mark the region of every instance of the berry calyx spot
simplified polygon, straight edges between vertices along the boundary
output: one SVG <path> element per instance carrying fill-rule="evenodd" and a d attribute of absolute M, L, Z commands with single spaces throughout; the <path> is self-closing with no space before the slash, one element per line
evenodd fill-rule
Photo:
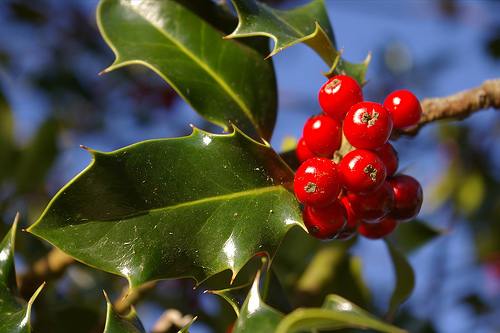
<path fill-rule="evenodd" d="M 314 183 L 310 182 L 306 185 L 305 190 L 308 193 L 312 193 L 316 192 L 317 188 L 317 185 Z"/>
<path fill-rule="evenodd" d="M 339 87 L 339 84 L 342 82 L 338 79 L 335 79 L 329 83 L 325 86 L 325 92 L 328 94 L 336 93 L 338 91 Z"/>
<path fill-rule="evenodd" d="M 375 168 L 370 164 L 368 164 L 363 171 L 370 177 L 373 182 L 375 183 L 378 170 Z"/>
<path fill-rule="evenodd" d="M 362 122 L 366 124 L 368 124 L 368 126 L 373 126 L 378 118 L 379 118 L 379 114 L 378 112 L 374 112 L 371 116 L 368 112 L 364 112 L 362 116 Z"/>

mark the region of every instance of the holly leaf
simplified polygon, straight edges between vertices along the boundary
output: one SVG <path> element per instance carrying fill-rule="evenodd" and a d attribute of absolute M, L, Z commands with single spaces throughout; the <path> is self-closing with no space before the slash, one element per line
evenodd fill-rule
<path fill-rule="evenodd" d="M 103 333 L 145 333 L 145 329 L 137 316 L 134 308 L 132 307 L 130 312 L 125 316 L 118 314 L 114 309 L 106 293 L 104 292 L 107 304 L 106 322 L 105 327 Z"/>
<path fill-rule="evenodd" d="M 321 308 L 300 308 L 285 316 L 276 328 L 275 333 L 314 331 L 331 330 L 335 330 L 345 328 L 349 328 L 372 329 L 380 332 L 395 333 L 402 333 L 406 331 L 387 323 L 345 299 L 337 295 L 327 295 L 324 303 Z"/>
<path fill-rule="evenodd" d="M 46 175 L 52 166 L 58 154 L 58 149 L 57 144 L 59 129 L 59 124 L 53 119 L 49 119 L 41 125 L 36 134 L 28 145 L 20 153 L 15 170 L 15 175 L 17 191 L 24 193 L 31 191 L 43 185 Z"/>
<path fill-rule="evenodd" d="M 177 332 L 179 333 L 189 333 L 189 331 L 188 331 L 190 327 L 194 322 L 197 318 L 196 316 L 194 317 L 193 318 L 189 323 L 185 325 L 182 329 Z"/>
<path fill-rule="evenodd" d="M 259 294 L 261 299 L 267 304 L 275 309 L 285 313 L 291 312 L 292 308 L 284 291 L 272 266 L 270 266 L 268 258 L 262 257 L 262 265 L 259 274 Z M 240 310 L 245 302 L 245 300 L 252 287 L 253 283 L 249 283 L 244 285 L 220 290 L 207 290 L 206 292 L 212 293 L 218 295 L 227 301 L 233 308 L 233 309 L 238 317 L 240 314 Z"/>
<path fill-rule="evenodd" d="M 303 6 L 284 10 L 274 8 L 254 0 L 231 0 L 236 8 L 239 18 L 239 23 L 235 30 L 224 38 L 230 38 L 256 36 L 266 36 L 274 39 L 274 48 L 268 57 L 297 43 L 302 42 L 312 48 L 326 63 L 331 70 L 324 74 L 328 77 L 333 77 L 334 73 L 350 75 L 357 80 L 360 84 L 364 84 L 364 78 L 370 58 L 369 54 L 363 63 L 349 63 L 340 58 L 341 53 L 336 50 L 333 32 L 323 0 L 315 0 Z"/>
<path fill-rule="evenodd" d="M 16 275 L 14 263 L 14 243 L 19 215 L 17 215 L 9 233 L 4 238 L 0 244 L 0 332 L 21 333 L 31 333 L 31 327 L 30 320 L 32 304 L 43 287 L 43 285 L 39 287 L 37 291 L 32 296 L 28 303 L 23 299 L 18 290 L 16 279 Z"/>
<path fill-rule="evenodd" d="M 282 333 L 305 332 L 313 332 L 346 328 L 372 329 L 380 332 L 393 333 L 407 333 L 406 331 L 392 325 L 373 315 L 345 299 L 337 295 L 332 294 L 327 296 L 321 308 L 299 308 L 286 315 L 267 304 L 263 300 L 261 296 L 261 290 L 264 290 L 260 276 L 261 272 L 259 271 L 256 276 L 248 294 L 242 306 L 235 324 L 233 332 L 237 333 L 242 332 L 269 332 Z"/>
<path fill-rule="evenodd" d="M 416 220 L 406 223 L 400 223 L 397 228 L 395 232 L 395 238 L 398 249 L 407 254 L 415 251 L 434 239 L 439 236 L 446 234 L 449 231 L 445 230 L 440 230 L 422 221 Z"/>
<path fill-rule="evenodd" d="M 256 275 L 251 287 L 243 304 L 233 330 L 233 333 L 256 332 L 273 332 L 284 315 L 284 314 L 268 305 L 261 299 L 260 290 L 262 289 L 261 282 L 261 270 Z"/>
<path fill-rule="evenodd" d="M 285 234 L 294 225 L 302 226 L 299 205 L 291 190 L 294 173 L 268 144 L 259 144 L 234 127 L 232 135 L 215 135 L 196 129 L 188 137 L 146 141 L 109 153 L 91 151 L 93 159 L 90 166 L 57 193 L 40 218 L 28 231 L 48 241 L 81 262 L 126 277 L 132 290 L 148 281 L 173 278 L 192 277 L 199 283 L 217 272 L 230 269 L 234 276 L 255 253 L 265 253 L 272 258 Z"/>
<path fill-rule="evenodd" d="M 192 6 L 190 1 L 144 1 L 122 0 L 102 0 L 97 11 L 97 20 L 102 36 L 114 52 L 116 57 L 115 62 L 102 73 L 107 72 L 126 65 L 141 64 L 153 70 L 172 86 L 182 98 L 207 120 L 220 126 L 226 131 L 231 130 L 230 122 L 234 123 L 244 132 L 257 140 L 262 138 L 269 142 L 276 121 L 277 103 L 277 91 L 274 70 L 272 62 L 266 61 L 260 47 L 255 48 L 239 41 L 222 39 L 226 33 L 222 29 L 227 26 L 227 19 L 212 20 L 213 25 L 204 20 L 203 11 L 217 12 L 220 16 L 224 14 L 213 1 L 198 2 Z"/>
<path fill-rule="evenodd" d="M 394 266 L 396 278 L 396 284 L 390 300 L 389 311 L 384 315 L 390 322 L 394 319 L 400 305 L 409 298 L 413 291 L 415 284 L 415 278 L 413 269 L 404 256 L 393 246 L 386 240 L 386 241 Z"/>

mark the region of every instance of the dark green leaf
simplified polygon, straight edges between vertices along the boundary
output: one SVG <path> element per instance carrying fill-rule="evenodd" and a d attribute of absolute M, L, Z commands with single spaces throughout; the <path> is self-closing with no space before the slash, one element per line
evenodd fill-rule
<path fill-rule="evenodd" d="M 53 119 L 49 119 L 40 127 L 37 133 L 26 148 L 20 152 L 19 164 L 16 168 L 16 181 L 19 192 L 23 192 L 28 191 L 44 183 L 44 178 L 51 167 L 58 153 L 57 140 L 59 129 L 57 122 Z"/>
<path fill-rule="evenodd" d="M 269 261 L 266 257 L 262 257 L 262 266 L 260 271 L 259 294 L 262 300 L 268 305 L 279 311 L 286 313 L 293 311 L 285 293 L 272 266 L 267 269 L 269 265 Z M 251 288 L 251 284 L 220 290 L 208 291 L 211 293 L 217 294 L 226 300 L 233 308 L 236 314 L 239 316 L 240 310 Z"/>
<path fill-rule="evenodd" d="M 19 293 L 16 280 L 16 275 L 14 263 L 14 241 L 17 227 L 18 215 L 16 218 L 8 234 L 5 236 L 0 244 L 0 301 L 1 299 L 0 305 L 0 322 L 3 322 L 8 315 L 18 312 L 24 308 L 26 302 Z"/>
<path fill-rule="evenodd" d="M 389 324 L 374 316 L 361 308 L 341 297 L 336 295 L 329 295 L 321 308 L 299 308 L 283 318 L 276 329 L 274 333 L 297 332 L 301 332 L 315 330 L 334 330 L 344 328 L 349 328 L 372 329 L 380 332 L 397 333 L 407 332 Z"/>
<path fill-rule="evenodd" d="M 413 316 L 407 313 L 403 312 L 398 315 L 393 324 L 399 327 L 404 327 L 407 331 L 411 332 L 432 333 L 437 333 L 429 319 L 413 317 Z"/>
<path fill-rule="evenodd" d="M 31 333 L 30 317 L 32 304 L 44 285 L 41 285 L 31 298 L 28 303 L 23 299 L 19 293 L 16 280 L 16 275 L 14 263 L 14 242 L 19 215 L 17 215 L 10 231 L 4 238 L 0 244 L 0 332 L 19 333 Z"/>
<path fill-rule="evenodd" d="M 311 39 L 317 38 L 321 38 L 322 42 L 318 47 L 317 52 L 327 63 L 333 60 L 326 49 L 333 49 L 334 41 L 333 31 L 331 27 L 323 0 L 315 0 L 306 5 L 299 7 L 285 10 L 275 9 L 263 3 L 252 0 L 232 0 L 235 6 L 239 17 L 239 22 L 235 31 L 225 38 L 243 37 L 261 35 L 272 38 L 275 43 L 274 48 L 269 57 L 290 46 L 300 42 L 306 42 Z M 318 29 L 321 24 L 322 29 Z"/>
<path fill-rule="evenodd" d="M 103 333 L 145 333 L 145 329 L 137 316 L 133 307 L 132 307 L 130 312 L 126 316 L 122 316 L 117 313 L 114 309 L 107 296 L 105 292 L 107 304 L 107 308 L 106 321 L 105 328 Z"/>
<path fill-rule="evenodd" d="M 432 240 L 436 237 L 444 234 L 447 231 L 441 231 L 430 226 L 422 221 L 415 220 L 410 222 L 404 223 L 400 223 L 398 227 L 395 232 L 397 243 L 398 248 L 402 250 L 405 253 L 409 253 L 418 249 Z"/>
<path fill-rule="evenodd" d="M 309 262 L 308 266 L 304 269 L 300 278 L 295 284 L 294 288 L 297 292 L 294 301 L 302 306 L 307 306 L 316 307 L 320 305 L 328 294 L 339 294 L 352 300 L 356 300 L 356 304 L 367 304 L 367 298 L 366 288 L 362 281 L 359 268 L 359 261 L 348 253 L 350 246 L 354 243 L 354 239 L 349 241 L 339 242 L 323 242 L 321 247 L 316 250 Z"/>
<path fill-rule="evenodd" d="M 13 313 L 6 315 L 3 319 L 0 315 L 0 332 L 17 333 L 31 333 L 32 331 L 30 320 L 32 307 L 34 301 L 42 289 L 44 285 L 43 283 L 32 296 L 27 304 L 23 309 L 18 312 Z"/>
<path fill-rule="evenodd" d="M 178 333 L 189 333 L 189 328 L 194 322 L 197 318 L 198 317 L 194 317 L 193 319 L 180 330 L 179 329 Z"/>
<path fill-rule="evenodd" d="M 90 166 L 66 186 L 55 196 L 38 221 L 28 229 L 77 259 L 92 266 L 127 277 L 132 289 L 146 282 L 159 279 L 193 277 L 199 282 L 216 273 L 230 268 L 235 275 L 250 257 L 257 253 L 268 253 L 272 258 L 285 234 L 293 225 L 301 225 L 300 208 L 295 197 L 289 190 L 295 175 L 269 145 L 258 144 L 235 128 L 231 135 L 211 134 L 195 129 L 189 137 L 146 141 L 109 153 L 91 151 L 93 160 Z"/>
<path fill-rule="evenodd" d="M 323 73 L 329 78 L 330 78 L 337 74 L 349 75 L 350 76 L 357 80 L 360 85 L 366 84 L 366 81 L 364 79 L 369 63 L 371 59 L 371 54 L 370 52 L 362 63 L 356 63 L 348 62 L 340 58 L 337 65 L 327 73 Z"/>
<path fill-rule="evenodd" d="M 223 39 L 224 33 L 208 23 L 199 16 L 188 6 L 191 2 L 175 1 L 161 1 L 103 0 L 99 5 L 97 17 L 101 33 L 116 55 L 116 60 L 105 72 L 130 64 L 141 64 L 150 68 L 164 79 L 203 117 L 227 130 L 231 129 L 229 122 L 236 124 L 241 130 L 257 140 L 262 137 L 269 142 L 276 118 L 277 104 L 276 82 L 272 62 L 265 60 L 262 53 L 244 43 Z M 210 1 L 201 1 L 198 6 L 212 7 L 217 5 Z M 221 25 L 226 25 L 226 20 L 221 20 Z"/>
<path fill-rule="evenodd" d="M 326 63 L 330 67 L 330 72 L 325 74 L 329 77 L 333 76 L 334 68 L 337 73 L 350 75 L 357 80 L 360 84 L 364 84 L 364 78 L 370 57 L 368 56 L 364 62 L 359 64 L 348 63 L 340 58 L 340 52 L 336 51 L 333 33 L 323 0 L 315 0 L 303 6 L 285 10 L 275 9 L 265 4 L 252 0 L 233 0 L 239 16 L 239 23 L 235 31 L 225 38 L 256 36 L 266 36 L 274 39 L 274 48 L 270 56 L 296 43 L 303 42 L 314 50 Z"/>
<path fill-rule="evenodd" d="M 242 307 L 247 295 L 251 288 L 251 284 L 230 288 L 219 290 L 212 290 L 206 291 L 218 295 L 228 302 L 231 305 L 237 316 L 239 316 L 241 307 Z"/>
<path fill-rule="evenodd" d="M 387 241 L 386 241 L 394 266 L 396 278 L 396 284 L 390 302 L 390 306 L 388 312 L 384 315 L 389 321 L 393 320 L 397 312 L 400 305 L 407 300 L 413 291 L 415 283 L 415 279 L 413 269 L 404 256 L 393 246 Z"/>
<path fill-rule="evenodd" d="M 267 304 L 263 300 L 261 296 L 261 290 L 265 291 L 265 287 L 261 285 L 266 279 L 262 280 L 260 277 L 261 271 L 259 271 L 250 289 L 238 314 L 238 318 L 235 324 L 234 332 L 273 332 L 277 333 L 294 332 L 306 332 L 321 330 L 334 330 L 344 328 L 374 329 L 381 332 L 398 333 L 406 332 L 372 315 L 356 305 L 337 295 L 328 295 L 322 307 L 320 308 L 299 308 L 286 315 Z M 236 292 L 231 293 L 224 291 L 222 296 L 227 297 L 235 296 L 239 299 L 240 295 Z M 237 310 L 240 303 L 229 300 Z"/>
<path fill-rule="evenodd" d="M 463 298 L 462 301 L 463 302 L 471 306 L 471 307 L 476 315 L 481 315 L 492 312 L 492 306 L 483 300 L 479 295 L 475 294 L 471 294 Z"/>
<path fill-rule="evenodd" d="M 282 318 L 283 318 L 283 314 L 264 303 L 260 295 L 261 286 L 260 271 L 256 276 L 249 292 L 243 304 L 239 315 L 234 327 L 233 333 L 260 332 L 273 332 Z"/>

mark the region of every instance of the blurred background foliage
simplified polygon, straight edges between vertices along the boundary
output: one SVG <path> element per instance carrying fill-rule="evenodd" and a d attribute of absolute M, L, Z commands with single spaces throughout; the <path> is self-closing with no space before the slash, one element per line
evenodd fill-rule
<path fill-rule="evenodd" d="M 155 74 L 141 66 L 129 66 L 102 76 L 97 75 L 115 59 L 97 30 L 94 15 L 97 1 L 24 1 L 0 2 L 0 235 L 5 235 L 18 211 L 21 215 L 20 228 L 26 228 L 36 220 L 54 193 L 87 165 L 91 157 L 78 144 L 107 152 L 145 139 L 182 136 L 190 133 L 189 123 L 210 131 L 220 131 L 201 119 L 180 100 L 172 89 Z M 413 296 L 402 308 L 396 323 L 412 332 L 490 332 L 500 329 L 500 141 L 500 118 L 497 111 L 487 110 L 462 121 L 448 121 L 426 126 L 416 138 L 402 138 L 395 143 L 403 167 L 423 182 L 426 202 L 419 223 L 406 223 L 391 239 L 408 257 L 415 270 L 417 285 Z M 319 306 L 327 293 L 336 293 L 377 314 L 383 315 L 394 283 L 388 255 L 383 242 L 372 242 L 360 239 L 345 243 L 316 241 L 294 228 L 286 237 L 273 263 L 281 283 L 295 305 Z M 47 273 L 47 284 L 36 300 L 33 321 L 36 332 L 84 332 L 102 332 L 106 304 L 101 290 L 106 290 L 112 301 L 119 299 L 126 285 L 125 279 L 70 261 L 62 270 Z M 369 100 L 380 101 L 391 91 L 402 88 L 414 91 L 420 97 L 430 97 L 457 92 L 435 87 L 455 78 L 466 79 L 454 65 L 454 53 L 439 51 L 422 56 L 404 40 L 379 35 L 379 42 L 374 44 L 365 93 Z M 193 291 L 194 281 L 184 279 L 160 282 L 144 290 L 135 305 L 140 319 L 149 330 L 165 309 L 178 309 L 181 313 L 199 316 L 191 332 L 223 332 L 235 318 L 230 306 L 215 295 L 201 293 L 203 289 L 223 286 L 229 279 L 229 272 L 222 272 Z M 315 71 L 312 88 L 296 91 L 288 87 L 280 89 L 280 114 L 272 144 L 278 148 L 287 136 L 298 137 L 304 120 L 318 110 L 315 92 L 324 80 L 315 68 L 304 66 L 306 71 Z M 450 0 L 421 3 L 421 9 L 450 30 L 455 26 L 476 25 L 480 15 L 500 8 L 495 1 L 476 4 Z M 499 70 L 480 74 L 483 79 L 500 77 L 500 18 L 482 21 L 474 55 L 483 57 L 471 59 L 469 71 L 481 60 Z M 33 268 L 47 260 L 52 247 L 27 234 L 19 233 L 16 242 L 16 267 L 20 281 L 33 274 Z M 292 65 L 285 60 L 298 56 L 289 50 L 290 56 L 279 54 L 275 57 L 279 86 L 282 68 L 299 78 L 301 62 Z M 322 285 L 308 285 L 307 274 L 315 274 L 316 261 L 328 264 L 329 271 Z M 235 283 L 248 281 L 260 264 L 251 261 Z M 335 11 L 331 18 L 338 42 L 342 40 L 350 26 L 336 24 Z M 305 1 L 267 1 L 276 6 L 295 7 Z M 20 287 L 24 297 L 28 300 L 33 287 L 26 283 Z M 482 82 L 470 79 L 463 87 L 472 88 Z M 326 2 L 334 8 L 348 5 L 342 1 Z M 363 22 L 353 22 L 352 39 Z M 359 6 L 364 18 L 371 13 Z M 345 40 L 347 55 L 353 54 Z M 366 53 L 353 56 L 363 60 Z"/>

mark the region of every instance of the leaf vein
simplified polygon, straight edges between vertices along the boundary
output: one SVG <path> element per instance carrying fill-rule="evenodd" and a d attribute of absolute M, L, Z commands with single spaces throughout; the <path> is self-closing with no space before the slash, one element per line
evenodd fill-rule
<path fill-rule="evenodd" d="M 172 37 L 172 35 L 153 22 L 145 15 L 140 10 L 136 10 L 136 13 L 140 16 L 146 21 L 150 23 L 152 27 L 153 27 L 163 35 L 181 50 L 187 56 L 191 59 L 216 81 L 223 89 L 236 103 L 240 108 L 247 116 L 250 121 L 251 121 L 255 128 L 258 128 L 254 118 L 253 117 L 251 112 L 248 108 L 245 103 L 238 95 L 238 94 L 231 89 L 229 84 L 226 82 L 218 75 L 208 66 L 201 61 L 194 53 Z M 205 27 L 207 23 L 202 23 L 202 32 Z"/>

